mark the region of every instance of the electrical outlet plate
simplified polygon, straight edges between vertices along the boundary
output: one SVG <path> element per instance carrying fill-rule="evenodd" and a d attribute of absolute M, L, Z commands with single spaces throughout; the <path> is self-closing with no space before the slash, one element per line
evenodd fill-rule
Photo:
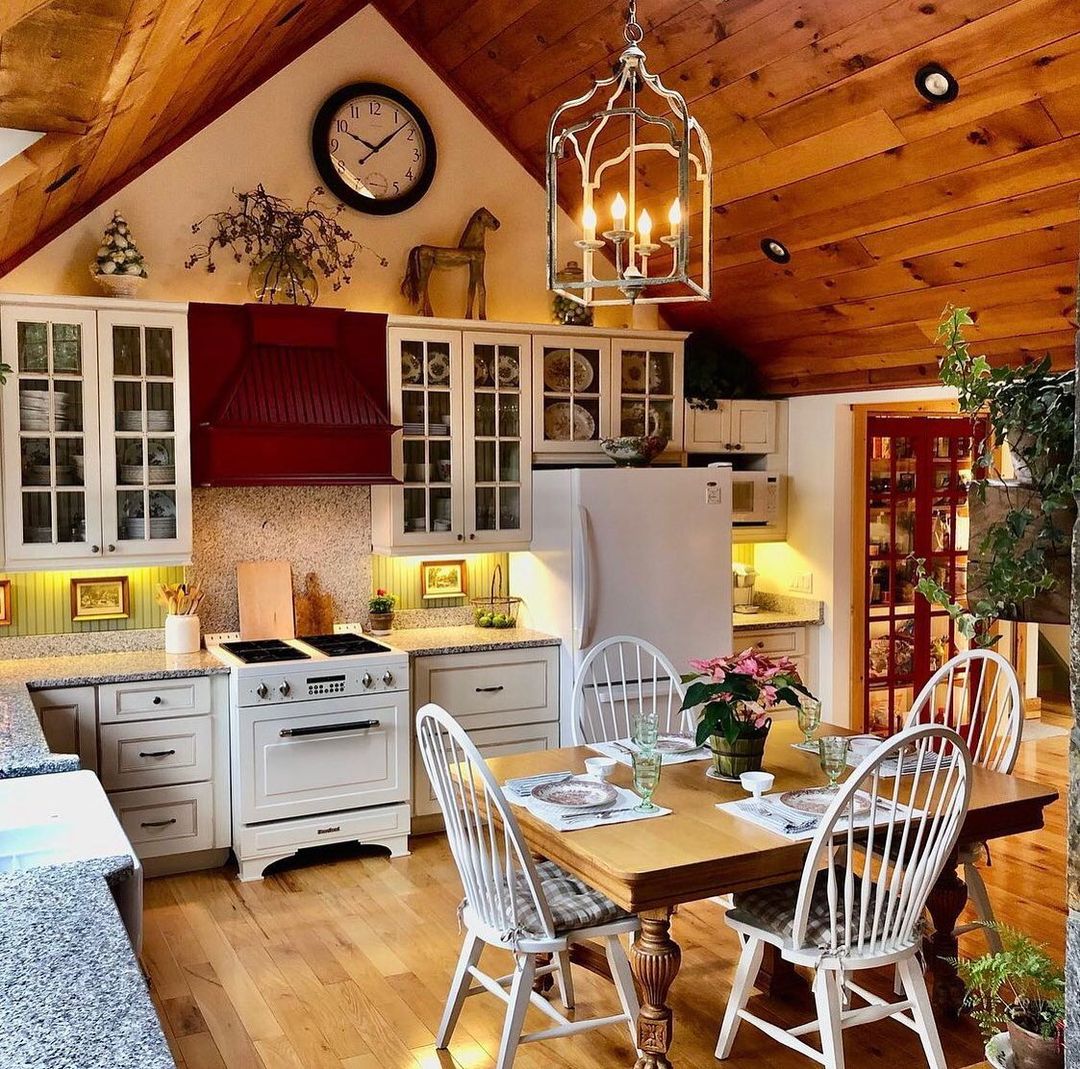
<path fill-rule="evenodd" d="M 792 592 L 808 594 L 812 593 L 813 587 L 813 577 L 812 573 L 807 572 L 805 573 L 800 573 L 792 577 L 789 583 L 789 590 Z"/>

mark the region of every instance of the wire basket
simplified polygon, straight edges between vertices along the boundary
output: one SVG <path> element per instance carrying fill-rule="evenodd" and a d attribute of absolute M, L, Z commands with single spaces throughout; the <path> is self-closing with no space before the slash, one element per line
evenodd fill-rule
<path fill-rule="evenodd" d="M 489 596 L 472 598 L 471 603 L 473 607 L 475 624 L 480 627 L 503 629 L 515 627 L 520 606 L 524 602 L 522 598 L 501 593 L 503 582 L 501 565 L 496 565 L 493 572 Z"/>

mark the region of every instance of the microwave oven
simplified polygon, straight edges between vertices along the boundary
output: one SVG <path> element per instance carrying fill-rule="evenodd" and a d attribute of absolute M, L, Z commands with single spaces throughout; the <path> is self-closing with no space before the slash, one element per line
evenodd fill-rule
<path fill-rule="evenodd" d="M 732 475 L 732 521 L 734 526 L 743 528 L 778 527 L 783 521 L 783 475 L 774 473 L 754 471 L 734 471 Z"/>

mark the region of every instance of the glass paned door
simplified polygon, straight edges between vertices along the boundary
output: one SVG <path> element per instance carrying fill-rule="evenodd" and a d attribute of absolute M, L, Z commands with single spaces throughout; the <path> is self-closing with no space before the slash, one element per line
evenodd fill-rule
<path fill-rule="evenodd" d="M 190 526 L 190 492 L 189 451 L 186 434 L 188 410 L 184 318 L 170 313 L 137 313 L 101 312 L 98 321 L 101 368 L 102 454 L 104 466 L 102 476 L 106 555 L 163 557 L 181 551 L 187 545 Z"/>
<path fill-rule="evenodd" d="M 95 313 L 67 309 L 5 306 L 0 317 L 3 351 L 15 373 L 3 393 L 5 422 L 4 451 L 5 481 L 9 491 L 6 521 L 8 558 L 14 562 L 56 558 L 60 546 L 65 558 L 95 557 L 101 554 L 100 492 L 98 450 Z"/>
<path fill-rule="evenodd" d="M 461 458 L 461 335 L 455 332 L 402 328 L 391 329 L 390 389 L 393 422 L 402 426 L 401 456 L 396 473 L 403 485 L 394 489 L 395 542 L 428 546 L 464 542 Z"/>
<path fill-rule="evenodd" d="M 962 599 L 967 589 L 968 519 L 967 489 L 972 477 L 972 426 L 966 417 L 871 415 L 868 419 L 866 510 L 866 638 L 864 727 L 868 731 L 891 734 L 900 729 L 916 695 L 934 671 L 966 645 L 947 612 L 916 593 L 916 560 L 925 560 L 927 570 L 956 598 Z"/>
<path fill-rule="evenodd" d="M 609 436 L 609 416 L 606 408 L 610 405 L 608 387 L 610 344 L 607 340 L 559 336 L 533 338 L 533 370 L 536 381 L 536 425 L 537 452 L 554 453 L 598 453 L 600 440 Z"/>
<path fill-rule="evenodd" d="M 489 544 L 528 542 L 531 536 L 531 478 L 530 339 L 526 336 L 468 332 L 464 337 L 465 408 L 466 514 L 467 541 Z"/>
<path fill-rule="evenodd" d="M 682 373 L 676 352 L 669 348 L 656 348 L 644 342 L 631 345 L 616 344 L 614 348 L 614 370 L 616 381 L 616 408 L 614 416 L 615 434 L 619 436 L 637 436 L 652 435 L 679 442 L 682 435 L 680 406 L 677 402 L 677 384 Z"/>

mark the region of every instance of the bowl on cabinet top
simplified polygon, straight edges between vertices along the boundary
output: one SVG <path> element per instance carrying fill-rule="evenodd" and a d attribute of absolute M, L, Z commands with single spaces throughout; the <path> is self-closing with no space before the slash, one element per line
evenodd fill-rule
<path fill-rule="evenodd" d="M 600 442 L 602 451 L 620 466 L 648 466 L 666 447 L 669 440 L 665 437 L 650 435 L 643 436 L 624 436 L 604 439 Z"/>

